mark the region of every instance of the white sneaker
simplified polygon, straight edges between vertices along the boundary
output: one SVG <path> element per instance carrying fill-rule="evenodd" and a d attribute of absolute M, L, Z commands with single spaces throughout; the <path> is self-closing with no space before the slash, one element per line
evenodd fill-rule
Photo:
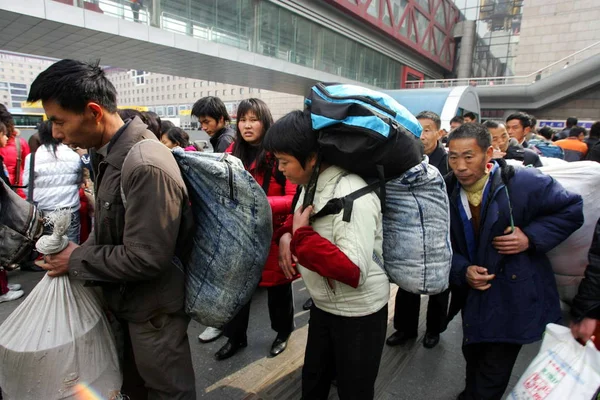
<path fill-rule="evenodd" d="M 19 291 L 21 289 L 21 285 L 19 284 L 10 284 L 10 282 L 7 286 L 10 291 Z"/>
<path fill-rule="evenodd" d="M 18 291 L 10 291 L 5 294 L 0 296 L 0 303 L 8 301 L 16 300 L 24 295 L 24 291 L 20 290 Z"/>
<path fill-rule="evenodd" d="M 207 327 L 202 334 L 199 335 L 199 341 L 203 343 L 208 343 L 213 341 L 219 338 L 223 333 L 223 331 L 219 329 L 211 327 Z"/>

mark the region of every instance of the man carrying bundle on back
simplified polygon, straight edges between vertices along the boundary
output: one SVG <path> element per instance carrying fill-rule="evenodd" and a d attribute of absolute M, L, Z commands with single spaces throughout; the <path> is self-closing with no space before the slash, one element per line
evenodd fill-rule
<path fill-rule="evenodd" d="M 458 128 L 449 135 L 449 163 L 453 174 L 447 177 L 450 204 L 452 245 L 454 252 L 450 277 L 454 295 L 456 289 L 467 296 L 462 308 L 463 330 L 463 352 L 466 363 L 466 388 L 459 396 L 460 400 L 484 399 L 488 400 L 501 399 L 509 381 L 514 364 L 523 344 L 532 343 L 540 339 L 547 324 L 558 322 L 561 318 L 558 291 L 551 266 L 546 254 L 582 226 L 583 218 L 581 196 L 566 191 L 557 181 L 534 168 L 515 168 L 507 166 L 503 159 L 492 160 L 494 149 L 491 136 L 485 126 L 471 122 Z"/>
<path fill-rule="evenodd" d="M 122 393 L 132 400 L 151 398 L 195 400 L 195 382 L 187 334 L 189 319 L 184 312 L 184 274 L 172 261 L 174 255 L 182 256 L 185 250 L 178 247 L 177 238 L 189 235 L 192 221 L 187 190 L 176 162 L 171 153 L 137 117 L 124 123 L 117 113 L 116 90 L 99 66 L 72 60 L 61 60 L 40 74 L 32 84 L 28 100 L 32 102 L 41 100 L 47 116 L 53 123 L 53 136 L 68 145 L 94 150 L 92 158 L 96 177 L 96 226 L 90 238 L 81 246 L 71 243 L 60 253 L 46 257 L 46 267 L 51 277 L 69 273 L 70 278 L 91 281 L 102 287 L 105 299 L 125 333 Z M 130 148 L 142 141 L 130 154 Z M 122 201 L 127 198 L 127 208 Z"/>

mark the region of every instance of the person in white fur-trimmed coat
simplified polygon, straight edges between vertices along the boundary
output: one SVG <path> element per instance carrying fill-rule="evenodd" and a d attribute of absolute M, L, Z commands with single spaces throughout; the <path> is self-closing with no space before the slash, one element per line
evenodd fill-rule
<path fill-rule="evenodd" d="M 79 210 L 80 206 L 79 193 L 79 188 L 83 181 L 83 166 L 79 155 L 69 147 L 52 137 L 52 122 L 44 121 L 38 129 L 41 145 L 36 152 L 26 156 L 23 180 L 27 185 L 26 194 L 32 189 L 29 177 L 31 166 L 31 158 L 34 154 L 33 201 L 42 212 L 44 217 L 51 212 L 60 209 L 69 209 L 71 213 L 71 223 L 67 233 L 69 240 L 79 244 L 80 230 L 80 221 Z M 44 233 L 51 233 L 51 227 L 46 227 Z"/>

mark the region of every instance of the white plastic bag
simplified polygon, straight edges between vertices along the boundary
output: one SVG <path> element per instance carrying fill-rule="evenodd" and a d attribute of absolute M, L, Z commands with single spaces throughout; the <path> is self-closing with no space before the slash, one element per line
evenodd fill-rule
<path fill-rule="evenodd" d="M 100 399 L 116 399 L 122 382 L 114 340 L 99 299 L 92 289 L 84 286 L 82 281 L 70 281 L 67 276 L 52 278 L 46 275 L 25 300 L 5 321 L 0 327 L 0 385 L 5 400 L 36 400 L 75 399 L 87 393 L 95 393 Z"/>
<path fill-rule="evenodd" d="M 578 343 L 573 337 L 569 328 L 554 324 L 548 324 L 546 330 L 540 351 L 531 363 L 510 394 L 509 399 L 520 400 L 556 400 L 579 399 L 591 399 L 600 385 L 600 353 L 595 347 L 591 340 L 584 346 Z"/>
<path fill-rule="evenodd" d="M 584 203 L 583 207 L 584 219 L 584 225 L 546 255 L 550 259 L 562 300 L 570 304 L 584 275 L 585 270 L 588 264 L 588 254 L 594 233 L 596 223 L 600 217 L 600 164 L 592 161 L 580 161 L 563 164 L 538 168 L 544 173 L 554 178 L 566 189 L 582 196 Z"/>

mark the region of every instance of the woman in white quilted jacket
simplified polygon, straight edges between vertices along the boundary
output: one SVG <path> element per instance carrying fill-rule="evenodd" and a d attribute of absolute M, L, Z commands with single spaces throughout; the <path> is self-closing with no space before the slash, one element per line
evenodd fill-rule
<path fill-rule="evenodd" d="M 71 213 L 71 224 L 67 233 L 69 240 L 79 244 L 80 230 L 80 221 L 79 210 L 80 206 L 79 193 L 79 188 L 83 180 L 83 166 L 79 155 L 70 148 L 52 137 L 52 126 L 50 121 L 44 121 L 38 128 L 41 145 L 36 152 L 26 156 L 23 180 L 27 185 L 26 193 L 33 189 L 33 200 L 45 216 L 58 209 L 69 209 Z M 30 181 L 31 157 L 35 156 L 34 165 L 33 186 Z M 48 232 L 51 232 L 51 227 L 47 227 Z"/>

